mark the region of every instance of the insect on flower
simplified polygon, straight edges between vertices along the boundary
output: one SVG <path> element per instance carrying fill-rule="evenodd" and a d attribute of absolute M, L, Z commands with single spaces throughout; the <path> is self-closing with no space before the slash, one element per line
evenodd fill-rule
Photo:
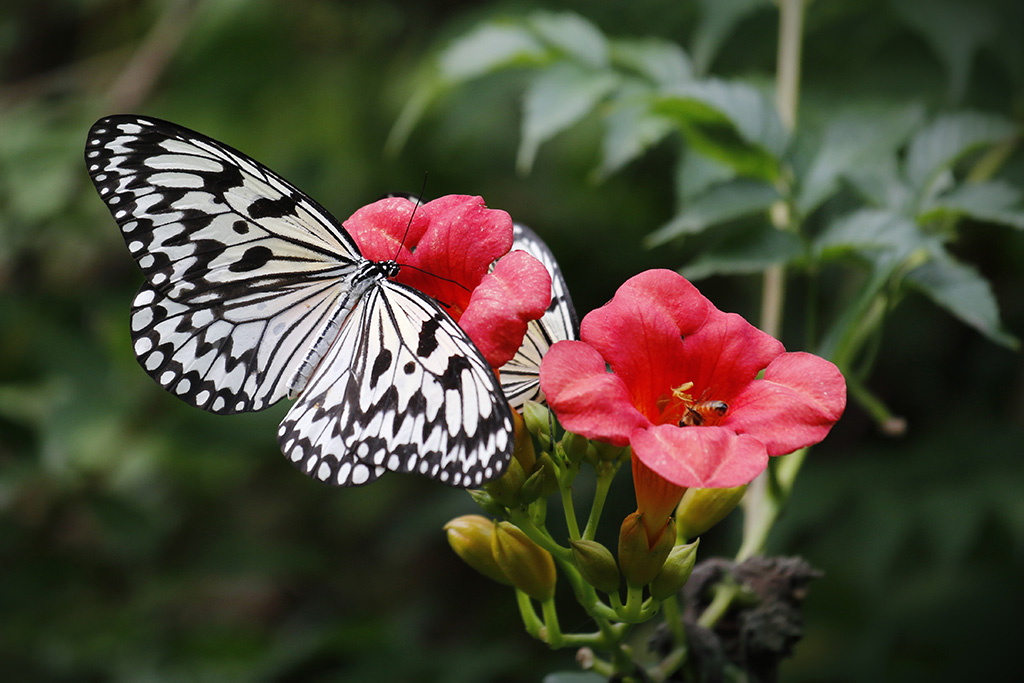
<path fill-rule="evenodd" d="M 485 209 L 482 199 L 449 195 L 414 209 L 412 201 L 393 199 L 363 208 L 363 238 L 387 245 L 374 261 L 364 242 L 354 239 L 352 219 L 343 226 L 314 200 L 253 159 L 222 143 L 166 121 L 134 115 L 107 116 L 90 129 L 86 145 L 86 167 L 146 279 L 132 303 L 131 331 L 135 353 L 145 372 L 186 403 L 220 415 L 263 410 L 285 397 L 298 397 L 280 425 L 277 441 L 288 459 L 306 474 L 335 486 L 364 485 L 388 471 L 415 472 L 452 486 L 476 486 L 503 474 L 513 446 L 512 413 L 489 356 L 514 354 L 528 321 L 543 314 L 550 297 L 550 277 L 539 262 L 523 254 L 509 260 L 518 266 L 501 265 L 512 243 L 512 220 L 504 212 Z M 442 280 L 461 298 L 459 307 L 402 280 L 409 272 L 437 273 L 440 264 L 455 263 L 461 271 Z M 489 290 L 474 321 L 477 337 L 462 327 L 479 288 Z M 486 351 L 477 347 L 489 330 L 500 327 L 502 334 Z M 488 306 L 516 278 L 518 295 Z M 401 237 L 406 229 L 422 240 L 415 254 Z M 398 226 L 399 241 L 390 241 L 383 227 Z M 366 238 L 366 224 L 378 233 Z"/>

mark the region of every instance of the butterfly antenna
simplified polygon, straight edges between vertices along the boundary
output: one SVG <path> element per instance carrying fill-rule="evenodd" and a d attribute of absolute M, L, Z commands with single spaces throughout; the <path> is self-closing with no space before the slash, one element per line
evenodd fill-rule
<path fill-rule="evenodd" d="M 417 209 L 422 205 L 428 174 L 424 172 L 424 176 L 420 191 L 414 203 L 414 207 L 407 224 L 406 230 L 401 241 L 396 250 L 395 257 L 391 260 L 397 261 L 399 255 L 402 247 L 405 243 L 407 237 L 411 229 L 411 226 Z"/>

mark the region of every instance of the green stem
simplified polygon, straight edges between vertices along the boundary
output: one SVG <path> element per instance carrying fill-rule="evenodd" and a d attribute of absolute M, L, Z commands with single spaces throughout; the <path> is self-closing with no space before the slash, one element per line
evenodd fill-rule
<path fill-rule="evenodd" d="M 527 536 L 541 547 L 549 552 L 557 559 L 572 563 L 572 553 L 570 549 L 557 544 L 546 530 L 539 527 L 535 524 L 529 513 L 521 509 L 509 509 L 509 520 L 522 530 Z"/>
<path fill-rule="evenodd" d="M 713 599 L 698 620 L 698 624 L 703 627 L 711 630 L 719 620 L 725 615 L 735 599 L 739 596 L 740 592 L 739 585 L 729 582 L 719 584 L 715 587 Z"/>
<path fill-rule="evenodd" d="M 574 540 L 580 540 L 580 533 L 576 516 L 572 494 L 572 483 L 574 476 L 563 475 L 560 472 L 558 479 L 564 514 L 570 538 Z"/>
<path fill-rule="evenodd" d="M 553 648 L 560 648 L 565 646 L 563 637 L 558 620 L 556 607 L 553 599 L 548 599 L 541 603 L 542 612 L 544 619 L 546 638 L 546 642 Z"/>
<path fill-rule="evenodd" d="M 583 539 L 588 540 L 594 540 L 602 511 L 613 479 L 618 470 L 618 465 L 610 467 L 603 471 L 599 471 L 596 482 L 594 498 L 586 526 L 583 532 Z"/>
<path fill-rule="evenodd" d="M 751 484 L 744 499 L 745 512 L 743 541 L 736 557 L 736 562 L 741 562 L 753 556 L 763 553 L 769 532 L 786 504 L 808 449 L 804 448 L 771 461 L 767 470 Z M 754 499 L 750 498 L 751 490 L 757 490 Z"/>
<path fill-rule="evenodd" d="M 630 623 L 638 623 L 641 619 L 641 610 L 643 603 L 642 588 L 627 585 L 627 597 L 626 602 L 619 613 L 619 617 L 623 622 Z"/>
<path fill-rule="evenodd" d="M 516 589 L 515 591 L 517 602 L 526 631 L 534 638 L 544 641 L 543 632 L 543 624 L 538 617 L 529 596 L 522 591 Z"/>

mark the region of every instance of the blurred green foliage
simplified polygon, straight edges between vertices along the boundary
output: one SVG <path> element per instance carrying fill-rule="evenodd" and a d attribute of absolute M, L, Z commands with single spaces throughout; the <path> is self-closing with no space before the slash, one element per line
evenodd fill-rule
<path fill-rule="evenodd" d="M 343 217 L 389 190 L 417 191 L 428 172 L 427 194 L 476 193 L 541 233 L 559 257 L 581 313 L 603 303 L 623 280 L 647 267 L 685 267 L 718 306 L 756 319 L 759 278 L 745 274 L 796 256 L 790 243 L 754 242 L 779 191 L 777 157 L 785 144 L 764 91 L 774 74 L 776 14 L 768 0 L 717 2 L 418 3 L 395 0 L 212 1 L 20 0 L 0 8 L 0 667 L 9 680 L 520 681 L 573 665 L 566 653 L 547 653 L 521 631 L 512 596 L 472 573 L 448 550 L 440 527 L 453 516 L 475 510 L 467 495 L 409 477 L 388 477 L 364 489 L 332 490 L 297 473 L 280 456 L 273 435 L 284 408 L 227 418 L 204 414 L 169 397 L 135 365 L 127 332 L 128 303 L 141 279 L 83 169 L 84 133 L 101 115 L 131 110 L 171 119 L 247 151 Z M 1024 565 L 1024 375 L 1019 355 L 1002 344 L 1024 331 L 1023 155 L 1018 144 L 1024 111 L 1024 8 L 1015 0 L 818 0 L 807 14 L 799 142 L 786 153 L 803 175 L 796 205 L 819 218 L 812 245 L 821 259 L 816 304 L 835 314 L 880 271 L 850 268 L 879 253 L 899 254 L 938 234 L 930 266 L 892 300 L 866 385 L 910 426 L 900 440 L 882 436 L 867 413 L 853 405 L 826 443 L 814 451 L 773 542 L 775 551 L 803 555 L 826 573 L 807 601 L 807 638 L 783 672 L 785 680 L 964 680 L 1016 669 L 1015 634 L 1024 599 L 1019 573 Z M 784 339 L 818 338 L 802 324 L 810 292 L 793 276 Z M 698 80 L 648 108 L 608 106 L 613 95 L 635 104 L 644 85 Z M 1008 144 L 996 174 L 982 183 L 963 183 L 991 144 Z M 615 68 L 637 76 L 627 85 L 594 68 L 610 38 Z M 687 153 L 724 147 L 744 161 L 730 170 Z M 626 481 L 605 512 L 616 520 L 632 509 Z M 702 540 L 701 553 L 730 548 L 729 526 Z M 450 83 L 433 82 L 440 62 Z M 683 122 L 678 137 L 664 117 Z M 932 300 L 975 327 L 943 314 Z"/>

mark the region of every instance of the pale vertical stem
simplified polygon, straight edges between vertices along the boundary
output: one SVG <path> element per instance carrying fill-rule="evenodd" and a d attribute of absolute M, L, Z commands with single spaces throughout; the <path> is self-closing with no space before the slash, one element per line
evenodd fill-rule
<path fill-rule="evenodd" d="M 777 0 L 780 15 L 777 53 L 776 104 L 781 122 L 791 132 L 796 124 L 799 98 L 800 68 L 804 11 L 808 0 Z M 766 470 L 752 483 L 744 498 L 744 540 L 740 553 L 743 558 L 762 552 L 768 530 L 773 523 L 784 501 L 776 498 L 777 492 L 769 484 L 770 471 Z M 782 316 L 785 294 L 785 268 L 780 265 L 768 268 L 764 273 L 760 325 L 762 330 L 777 339 L 781 334 Z M 776 229 L 794 230 L 794 218 L 788 204 L 781 201 L 772 209 L 771 217 Z"/>
<path fill-rule="evenodd" d="M 779 42 L 777 51 L 776 102 L 777 109 L 783 124 L 790 132 L 794 129 L 797 117 L 804 11 L 807 0 L 777 0 L 780 12 L 779 35 Z"/>

